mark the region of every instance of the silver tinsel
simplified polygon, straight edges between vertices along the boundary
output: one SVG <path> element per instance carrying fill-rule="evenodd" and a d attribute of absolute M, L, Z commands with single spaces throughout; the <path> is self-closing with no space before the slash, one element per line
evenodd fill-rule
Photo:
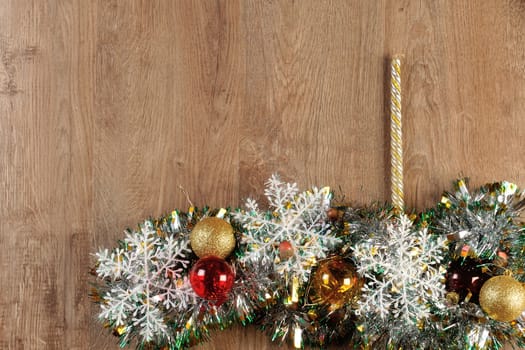
<path fill-rule="evenodd" d="M 453 256 L 460 257 L 470 256 L 476 258 L 492 260 L 497 257 L 498 251 L 504 252 L 509 255 L 509 264 L 523 264 L 523 248 L 519 246 L 518 242 L 524 243 L 525 231 L 523 224 L 519 222 L 519 215 L 525 204 L 525 197 L 514 184 L 507 182 L 489 184 L 473 191 L 469 191 L 467 179 L 460 179 L 455 184 L 455 192 L 444 192 L 432 223 L 432 228 L 435 233 L 445 235 L 450 239 Z M 514 261 L 517 257 L 520 261 Z"/>
<path fill-rule="evenodd" d="M 525 281 L 524 265 L 525 259 L 525 227 L 518 216 L 525 205 L 525 196 L 513 183 L 505 182 L 488 184 L 475 190 L 468 190 L 468 180 L 461 179 L 455 182 L 455 191 L 444 193 L 438 207 L 426 215 L 431 230 L 437 234 L 446 236 L 449 241 L 450 253 L 448 260 L 451 266 L 460 266 L 464 264 L 474 264 L 484 268 L 488 277 L 510 272 L 515 279 Z M 525 338 L 523 330 L 523 318 L 512 322 L 500 322 L 492 319 L 484 313 L 477 301 L 477 296 L 470 298 L 471 291 L 465 290 L 470 293 L 468 298 L 449 303 L 448 307 L 435 313 L 438 326 L 442 331 L 438 333 L 443 342 L 453 348 L 462 349 L 498 349 L 508 342 L 512 342 L 521 347 L 525 346 Z"/>

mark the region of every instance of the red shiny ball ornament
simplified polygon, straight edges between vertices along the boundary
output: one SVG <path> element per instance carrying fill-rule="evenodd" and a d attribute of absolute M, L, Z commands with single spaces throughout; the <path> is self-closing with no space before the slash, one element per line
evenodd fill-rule
<path fill-rule="evenodd" d="M 216 306 L 220 305 L 226 300 L 235 280 L 235 270 L 224 260 L 215 256 L 207 256 L 198 260 L 192 268 L 190 272 L 190 282 L 193 289 L 197 295 L 207 300 L 214 301 Z"/>
<path fill-rule="evenodd" d="M 279 255 L 282 260 L 286 260 L 290 258 L 295 254 L 295 250 L 292 244 L 288 241 L 282 241 L 279 245 Z"/>

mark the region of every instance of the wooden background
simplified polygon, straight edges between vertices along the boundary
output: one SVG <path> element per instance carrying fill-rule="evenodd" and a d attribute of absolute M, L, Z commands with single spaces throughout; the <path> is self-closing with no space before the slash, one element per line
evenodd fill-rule
<path fill-rule="evenodd" d="M 395 53 L 404 54 L 405 188 L 408 206 L 420 209 L 434 205 L 456 176 L 469 175 L 474 185 L 507 178 L 525 187 L 523 140 L 525 136 L 525 0 L 329 1 L 286 1 L 234 0 L 222 1 L 0 0 L 0 286 L 0 349 L 118 349 L 115 339 L 95 319 L 95 310 L 88 298 L 89 266 L 94 262 L 91 253 L 101 247 L 112 247 L 124 229 L 149 216 L 188 206 L 178 187 L 182 184 L 196 205 L 239 205 L 245 196 L 261 196 L 264 182 L 273 171 L 302 185 L 330 185 L 356 204 L 388 200 L 388 133 L 386 95 L 388 57 Z M 216 334 L 214 340 L 199 349 L 276 349 L 259 331 L 236 329 Z"/>

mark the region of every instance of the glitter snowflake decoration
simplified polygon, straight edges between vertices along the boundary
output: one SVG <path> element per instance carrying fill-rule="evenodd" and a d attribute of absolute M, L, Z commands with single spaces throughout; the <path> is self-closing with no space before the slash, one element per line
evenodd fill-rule
<path fill-rule="evenodd" d="M 445 293 L 444 276 L 444 268 L 439 264 L 444 258 L 446 248 L 444 237 L 434 237 L 428 234 L 426 228 L 420 229 L 414 227 L 412 221 L 405 214 L 386 222 L 384 232 L 377 232 L 357 245 L 353 248 L 358 270 L 367 280 L 363 288 L 363 295 L 357 311 L 366 321 L 374 320 L 384 324 L 386 329 L 397 328 L 396 332 L 406 334 L 412 330 L 416 330 L 428 317 L 433 306 L 440 306 Z M 377 332 L 385 332 L 385 328 Z"/>
<path fill-rule="evenodd" d="M 340 239 L 335 236 L 327 219 L 326 213 L 330 206 L 331 194 L 329 188 L 314 189 L 300 193 L 296 184 L 282 182 L 277 175 L 272 175 L 268 181 L 265 192 L 271 211 L 261 211 L 256 201 L 252 199 L 246 200 L 246 210 L 236 213 L 235 218 L 243 227 L 241 243 L 246 245 L 246 251 L 242 261 L 258 261 L 264 264 L 273 264 L 274 270 L 286 280 L 298 279 L 307 282 L 311 269 L 316 263 L 318 259 L 326 257 L 328 252 L 341 243 Z M 283 253 L 283 243 L 287 251 Z"/>
<path fill-rule="evenodd" d="M 183 237 L 177 237 L 164 231 L 155 229 L 155 225 L 151 220 L 147 220 L 141 224 L 139 229 L 134 231 L 128 230 L 125 239 L 121 242 L 121 246 L 110 252 L 107 248 L 96 253 L 97 261 L 97 267 L 96 272 L 99 277 L 106 280 L 109 287 L 101 296 L 101 310 L 99 317 L 118 329 L 125 327 L 120 333 L 129 334 L 132 329 L 137 331 L 144 342 L 171 338 L 171 332 L 165 321 L 165 313 L 168 309 L 180 312 L 187 309 L 188 305 L 195 302 L 195 295 L 187 279 L 182 273 L 187 267 L 189 263 L 187 256 L 190 252 L 188 240 Z M 172 220 L 175 225 L 178 221 Z"/>

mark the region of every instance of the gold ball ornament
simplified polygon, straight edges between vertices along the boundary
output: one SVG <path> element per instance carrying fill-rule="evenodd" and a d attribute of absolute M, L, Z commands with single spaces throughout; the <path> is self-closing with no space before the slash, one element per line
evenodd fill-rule
<path fill-rule="evenodd" d="M 235 247 L 236 243 L 233 227 L 229 223 L 222 219 L 215 217 L 209 217 L 203 219 L 196 224 L 190 234 L 190 244 L 193 251 L 199 258 L 201 258 L 207 255 L 213 255 L 224 259 L 229 256 Z"/>
<path fill-rule="evenodd" d="M 502 275 L 493 277 L 486 281 L 481 288 L 479 296 L 479 302 L 481 307 L 490 318 L 502 322 L 509 322 L 518 318 L 525 309 L 525 289 L 520 282 L 509 276 Z"/>
<path fill-rule="evenodd" d="M 363 284 L 363 280 L 356 271 L 352 263 L 340 257 L 334 257 L 320 262 L 317 269 L 312 276 L 310 288 L 309 297 L 312 302 L 329 305 L 329 310 L 334 311 L 344 306 L 345 304 L 357 302 L 360 297 Z"/>

